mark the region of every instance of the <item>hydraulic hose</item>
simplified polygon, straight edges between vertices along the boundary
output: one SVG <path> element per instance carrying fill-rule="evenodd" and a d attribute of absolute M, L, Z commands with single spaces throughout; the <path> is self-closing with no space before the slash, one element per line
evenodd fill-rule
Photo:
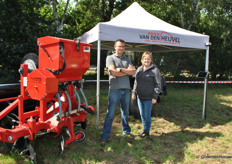
<path fill-rule="evenodd" d="M 82 88 L 79 88 L 82 95 L 84 99 L 85 103 L 85 107 L 87 108 L 88 107 L 88 103 L 85 95 Z"/>
<path fill-rule="evenodd" d="M 67 95 L 69 106 L 69 113 L 71 113 L 72 106 L 71 99 L 67 90 L 65 90 L 65 94 Z"/>
<path fill-rule="evenodd" d="M 59 117 L 61 117 L 62 113 L 62 105 L 60 97 L 60 94 L 58 92 L 57 95 L 59 106 Z"/>
<path fill-rule="evenodd" d="M 75 88 L 74 90 L 75 94 L 78 100 L 78 110 L 80 110 L 80 103 L 81 105 L 80 97 L 77 91 L 76 90 Z"/>

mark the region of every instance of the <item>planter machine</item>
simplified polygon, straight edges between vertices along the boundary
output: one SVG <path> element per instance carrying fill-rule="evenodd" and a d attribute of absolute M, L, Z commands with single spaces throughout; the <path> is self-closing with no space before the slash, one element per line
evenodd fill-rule
<path fill-rule="evenodd" d="M 81 78 L 90 66 L 90 53 L 91 45 L 77 41 L 47 36 L 46 37 L 38 38 L 37 42 L 39 49 L 39 56 L 31 53 L 27 54 L 24 58 L 24 61 L 19 68 L 20 78 L 20 96 L 0 99 L 0 102 L 10 102 L 8 106 L 3 109 L 0 113 L 0 141 L 4 142 L 11 151 L 17 151 L 20 153 L 29 153 L 29 159 L 34 163 L 36 163 L 36 157 L 35 144 L 36 138 L 43 134 L 54 133 L 55 137 L 59 138 L 59 154 L 63 153 L 65 147 L 70 143 L 74 141 L 80 142 L 85 139 L 85 133 L 79 130 L 75 132 L 76 126 L 81 126 L 84 130 L 86 126 L 86 118 L 88 113 L 93 114 L 94 112 L 94 108 L 88 105 L 88 103 L 82 88 L 84 80 Z M 25 104 L 32 104 L 29 109 Z M 81 100 L 85 102 L 81 105 Z M 68 136 L 65 140 L 65 135 Z"/>

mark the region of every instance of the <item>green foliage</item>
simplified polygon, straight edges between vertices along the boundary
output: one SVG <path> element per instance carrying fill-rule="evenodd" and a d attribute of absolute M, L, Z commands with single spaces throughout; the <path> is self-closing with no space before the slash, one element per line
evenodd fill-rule
<path fill-rule="evenodd" d="M 19 75 L 19 73 L 18 72 L 11 69 L 7 69 L 6 67 L 4 68 L 0 66 L 0 83 L 4 84 L 6 83 L 10 83 L 8 82 L 13 83 L 18 83 L 20 78 Z"/>
<path fill-rule="evenodd" d="M 102 21 L 101 17 L 100 8 L 98 1 L 90 0 L 83 0 L 76 2 L 75 7 L 73 7 L 71 11 L 66 15 L 66 21 L 68 22 L 64 27 L 64 33 L 67 33 L 68 37 L 71 38 L 75 38 L 82 35 L 83 34 L 87 31 L 94 27 L 98 22 Z"/>
<path fill-rule="evenodd" d="M 231 59 L 232 55 L 231 51 L 232 37 L 231 28 L 232 30 L 232 24 L 230 23 L 232 20 L 232 2 L 228 0 L 224 1 L 225 0 L 214 0 L 213 3 L 208 1 L 204 1 L 205 3 L 203 4 L 205 8 L 204 15 L 202 18 L 202 22 L 206 25 L 205 28 L 207 32 L 210 36 L 212 44 L 210 53 L 210 69 L 212 76 L 213 79 L 219 78 L 220 79 L 226 79 L 230 78 L 232 70 L 230 66 L 232 61 Z"/>
<path fill-rule="evenodd" d="M 48 24 L 50 23 L 43 19 L 39 13 L 40 8 L 48 2 L 46 1 L 40 1 L 34 0 L 30 1 L 24 0 L 8 0 L 6 1 L 0 1 L 0 16 L 1 14 L 0 21 L 0 52 L 1 56 L 0 61 L 3 70 L 9 70 L 9 72 L 17 72 L 20 65 L 21 60 L 26 53 L 33 52 L 37 53 L 37 46 L 36 42 L 37 38 L 46 35 L 51 34 Z M 5 78 L 4 76 L 0 78 Z"/>

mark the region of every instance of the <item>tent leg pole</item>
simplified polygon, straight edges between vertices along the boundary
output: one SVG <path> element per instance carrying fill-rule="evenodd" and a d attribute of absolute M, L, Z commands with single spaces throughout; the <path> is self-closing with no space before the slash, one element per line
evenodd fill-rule
<path fill-rule="evenodd" d="M 207 82 L 208 84 L 208 80 L 209 79 L 205 78 L 204 83 L 204 92 L 203 105 L 202 118 L 202 120 L 206 119 L 206 111 L 207 97 L 207 84 L 208 86 Z"/>
<path fill-rule="evenodd" d="M 96 101 L 96 106 L 97 110 L 96 121 L 96 128 L 99 129 L 99 106 L 100 106 L 99 104 L 100 100 L 99 95 L 100 97 L 100 60 L 101 46 L 101 42 L 102 41 L 98 40 L 97 56 L 97 86 Z"/>
<path fill-rule="evenodd" d="M 202 120 L 206 119 L 206 111 L 207 97 L 207 92 L 208 80 L 208 76 L 206 76 L 204 80 L 204 93 L 203 104 L 202 119 Z M 206 55 L 205 68 L 205 72 L 208 72 L 209 64 L 209 46 L 208 46 L 206 51 Z"/>

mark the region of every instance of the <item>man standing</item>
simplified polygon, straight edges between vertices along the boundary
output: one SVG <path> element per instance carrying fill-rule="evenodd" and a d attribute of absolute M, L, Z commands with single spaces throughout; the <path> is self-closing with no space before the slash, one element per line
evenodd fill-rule
<path fill-rule="evenodd" d="M 103 129 L 103 133 L 101 135 L 101 146 L 105 146 L 106 142 L 108 139 L 111 132 L 112 124 L 114 117 L 115 111 L 118 104 L 120 101 L 120 106 L 122 122 L 122 127 L 123 135 L 130 135 L 131 129 L 128 122 L 129 109 L 130 93 L 130 83 L 128 74 L 129 75 L 134 75 L 135 73 L 135 69 L 132 64 L 130 59 L 122 55 L 125 49 L 125 41 L 120 39 L 115 42 L 114 49 L 115 49 L 115 53 L 109 56 L 107 56 L 106 61 L 106 67 L 108 68 L 109 74 L 109 89 L 108 106 Z"/>

